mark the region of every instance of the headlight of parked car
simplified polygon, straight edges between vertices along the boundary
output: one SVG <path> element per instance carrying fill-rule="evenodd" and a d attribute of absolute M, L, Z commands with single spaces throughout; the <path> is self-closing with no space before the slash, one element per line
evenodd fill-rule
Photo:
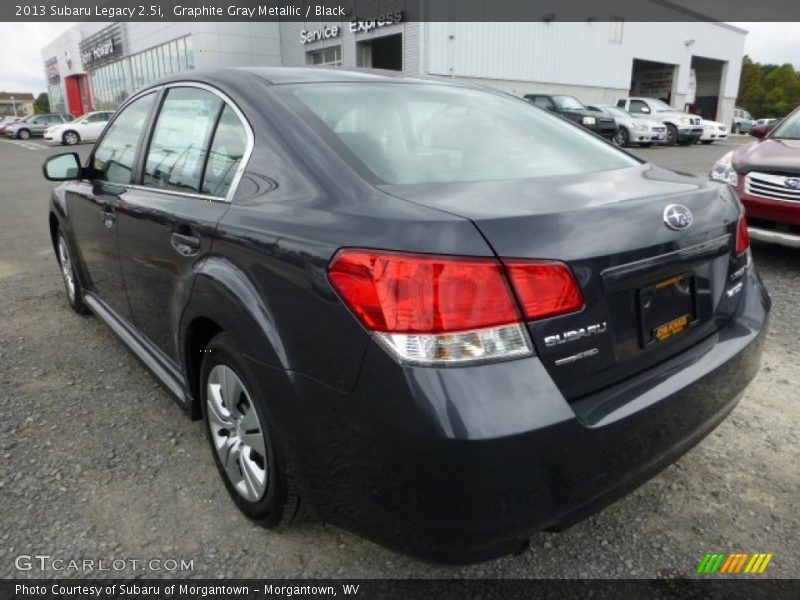
<path fill-rule="evenodd" d="M 584 116 L 582 119 L 582 124 L 585 125 L 592 125 L 596 124 L 596 118 L 594 117 L 588 116 Z"/>
<path fill-rule="evenodd" d="M 723 156 L 716 162 L 712 168 L 710 175 L 712 179 L 725 182 L 735 187 L 738 182 L 738 176 L 732 164 L 733 151 L 730 151 Z"/>

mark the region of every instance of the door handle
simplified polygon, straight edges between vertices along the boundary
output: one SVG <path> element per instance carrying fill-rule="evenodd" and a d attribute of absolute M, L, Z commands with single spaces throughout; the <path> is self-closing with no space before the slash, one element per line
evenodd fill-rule
<path fill-rule="evenodd" d="M 173 232 L 171 236 L 171 243 L 174 249 L 182 256 L 193 256 L 199 252 L 201 245 L 201 239 L 195 236 Z"/>

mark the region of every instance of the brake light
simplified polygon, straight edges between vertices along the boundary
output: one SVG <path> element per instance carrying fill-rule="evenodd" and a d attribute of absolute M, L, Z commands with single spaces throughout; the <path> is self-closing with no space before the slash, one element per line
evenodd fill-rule
<path fill-rule="evenodd" d="M 738 257 L 750 248 L 750 241 L 748 228 L 746 219 L 743 213 L 737 224 L 736 243 L 736 247 L 735 252 Z"/>
<path fill-rule="evenodd" d="M 496 259 L 443 256 L 354 249 L 343 249 L 335 256 L 329 268 L 328 279 L 351 310 L 370 331 L 402 360 L 425 364 L 449 364 L 490 360 L 530 355 L 532 348 L 506 272 L 512 277 L 527 319 L 567 312 L 575 303 L 575 295 L 583 302 L 569 270 L 560 263 L 542 263 L 530 261 L 507 261 L 505 265 Z"/>
<path fill-rule="evenodd" d="M 562 263 L 549 261 L 507 260 L 503 261 L 508 271 L 514 290 L 522 308 L 526 320 L 534 320 L 581 310 L 585 304 L 581 291 L 568 267 Z"/>

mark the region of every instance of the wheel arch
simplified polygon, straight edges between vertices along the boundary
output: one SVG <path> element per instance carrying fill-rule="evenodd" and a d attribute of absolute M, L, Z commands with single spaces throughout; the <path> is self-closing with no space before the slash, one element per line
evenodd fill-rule
<path fill-rule="evenodd" d="M 201 417 L 199 378 L 204 349 L 214 336 L 221 332 L 230 333 L 241 346 L 241 352 L 248 358 L 265 365 L 285 371 L 290 368 L 274 315 L 245 273 L 229 260 L 218 256 L 213 256 L 205 260 L 197 269 L 190 299 L 182 315 L 179 344 L 182 364 L 191 403 L 190 410 L 193 418 Z"/>

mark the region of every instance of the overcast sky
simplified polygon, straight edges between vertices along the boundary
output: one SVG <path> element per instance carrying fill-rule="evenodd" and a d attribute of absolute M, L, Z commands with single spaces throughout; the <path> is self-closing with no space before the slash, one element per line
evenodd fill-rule
<path fill-rule="evenodd" d="M 17 92 L 31 92 L 36 95 L 45 90 L 44 73 L 40 50 L 45 44 L 70 27 L 72 23 L 6 23 L 0 23 L 0 40 L 5 48 L 14 49 L 14 54 L 6 53 L 3 67 L 0 71 L 0 91 Z M 745 52 L 758 62 L 782 64 L 788 61 L 800 70 L 800 28 L 797 23 L 734 23 L 750 32 L 746 39 Z"/>

